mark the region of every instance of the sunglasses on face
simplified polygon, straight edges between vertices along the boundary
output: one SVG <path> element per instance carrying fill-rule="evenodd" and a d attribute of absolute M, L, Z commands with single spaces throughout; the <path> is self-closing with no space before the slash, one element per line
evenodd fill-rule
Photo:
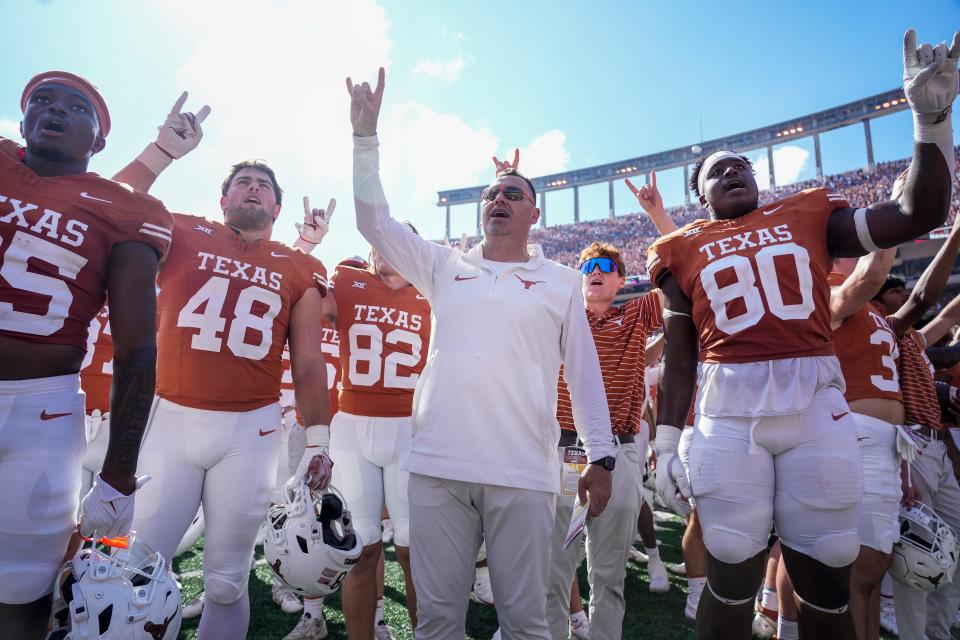
<path fill-rule="evenodd" d="M 535 204 L 533 197 L 518 187 L 512 186 L 498 185 L 491 186 L 484 190 L 481 197 L 486 201 L 494 201 L 499 193 L 502 191 L 504 196 L 507 200 L 516 202 L 528 198 Z"/>
<path fill-rule="evenodd" d="M 602 273 L 612 273 L 617 271 L 616 263 L 610 258 L 601 257 L 589 259 L 580 265 L 580 269 L 583 274 L 591 274 L 598 266 Z"/>

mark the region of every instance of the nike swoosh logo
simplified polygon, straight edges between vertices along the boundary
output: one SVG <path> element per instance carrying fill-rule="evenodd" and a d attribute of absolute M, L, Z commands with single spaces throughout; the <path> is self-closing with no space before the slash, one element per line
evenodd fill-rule
<path fill-rule="evenodd" d="M 259 435 L 262 437 L 270 434 L 276 431 L 277 431 L 277 429 L 265 430 L 261 429 L 260 431 L 259 429 Z"/>
<path fill-rule="evenodd" d="M 863 441 L 870 438 L 869 436 L 865 436 L 863 437 L 858 437 L 857 440 L 859 442 Z"/>
<path fill-rule="evenodd" d="M 286 254 L 273 252 L 271 250 L 271 255 L 272 257 L 283 258 L 288 257 Z"/>
<path fill-rule="evenodd" d="M 93 196 L 89 195 L 86 191 L 81 192 L 80 196 L 83 198 L 101 202 L 108 203 L 112 204 L 112 201 L 107 200 L 103 199 Z"/>
<path fill-rule="evenodd" d="M 46 421 L 54 419 L 68 416 L 73 414 L 71 412 L 63 413 L 48 414 L 44 409 L 40 415 L 41 421 Z"/>
<path fill-rule="evenodd" d="M 831 414 L 832 420 L 837 421 L 849 414 L 849 411 L 841 413 L 839 415 L 835 414 Z"/>
<path fill-rule="evenodd" d="M 767 210 L 763 212 L 765 216 L 768 216 L 773 214 L 782 209 L 784 205 L 780 205 L 772 209 Z"/>
<path fill-rule="evenodd" d="M 478 278 L 480 276 L 477 276 L 465 277 L 458 274 L 458 275 L 455 276 L 455 281 L 462 281 L 474 279 Z"/>

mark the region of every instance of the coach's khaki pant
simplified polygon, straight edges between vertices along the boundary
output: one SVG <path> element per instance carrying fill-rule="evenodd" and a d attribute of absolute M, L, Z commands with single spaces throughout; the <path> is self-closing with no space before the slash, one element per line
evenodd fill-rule
<path fill-rule="evenodd" d="M 590 589 L 590 640 L 616 640 L 620 638 L 625 607 L 624 594 L 627 554 L 636 534 L 638 518 L 642 502 L 639 455 L 639 446 L 634 443 L 618 447 L 613 477 L 611 498 L 600 517 L 587 520 L 587 560 Z M 571 585 L 579 562 L 579 545 L 576 541 L 563 550 L 563 543 L 570 523 L 575 497 L 559 496 L 558 500 L 552 542 L 552 554 L 547 603 L 547 614 L 552 640 L 565 640 L 568 636 L 568 620 Z M 563 451 L 561 447 L 557 452 L 562 461 Z"/>
<path fill-rule="evenodd" d="M 913 589 L 893 579 L 896 616 L 901 640 L 947 640 L 951 639 L 950 628 L 960 601 L 960 575 L 955 575 L 953 581 L 935 592 L 929 594 Z M 930 507 L 949 525 L 956 531 L 960 531 L 960 487 L 953 473 L 952 465 L 947 457 L 945 444 L 933 440 L 911 466 L 911 478 L 922 494 L 924 503 Z"/>
<path fill-rule="evenodd" d="M 486 544 L 488 566 L 503 640 L 549 640 L 546 613 L 546 588 L 550 559 L 550 538 L 554 523 L 555 495 L 551 493 L 442 479 L 411 473 L 409 482 L 411 568 L 417 596 L 418 622 L 415 632 L 416 640 L 463 640 L 469 597 L 474 578 L 477 554 L 483 538 Z"/>

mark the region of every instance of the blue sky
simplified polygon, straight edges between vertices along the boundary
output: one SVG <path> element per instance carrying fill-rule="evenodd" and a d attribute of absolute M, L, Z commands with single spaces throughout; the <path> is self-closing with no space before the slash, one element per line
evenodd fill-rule
<path fill-rule="evenodd" d="M 188 0 L 140 0 L 84 3 L 55 0 L 36 2 L 0 1 L 5 23 L 5 62 L 0 68 L 0 135 L 15 135 L 22 87 L 35 72 L 58 67 L 87 75 L 104 91 L 115 123 L 106 150 L 92 161 L 92 169 L 109 176 L 147 144 L 182 88 L 192 92 L 187 108 L 212 107 L 202 147 L 162 175 L 154 191 L 171 209 L 218 217 L 219 183 L 231 161 L 261 156 L 273 164 L 288 195 L 274 237 L 289 241 L 302 214 L 301 197 L 309 194 L 315 206 L 333 196 L 340 202 L 329 238 L 317 253 L 327 264 L 367 249 L 354 227 L 350 173 L 350 133 L 343 77 L 372 78 L 379 63 L 388 67 L 387 88 L 380 129 L 384 181 L 395 215 L 412 219 L 427 237 L 438 238 L 443 234 L 443 210 L 435 206 L 437 190 L 483 183 L 491 177 L 490 155 L 522 147 L 521 169 L 533 175 L 607 162 L 699 141 L 699 118 L 707 139 L 793 117 L 900 86 L 903 30 L 914 25 L 922 41 L 947 40 L 960 25 L 960 1 L 767 3 L 581 2 L 314 2 L 310 0 L 195 2 Z M 826 172 L 844 171 L 866 163 L 861 127 L 831 132 L 822 139 Z M 911 118 L 905 113 L 873 121 L 876 160 L 904 157 L 911 153 Z M 811 142 L 776 153 L 778 178 L 807 179 L 814 174 Z M 605 186 L 581 190 L 582 217 L 601 217 L 607 212 Z M 559 192 L 548 197 L 549 222 L 572 221 L 572 193 Z M 668 205 L 682 201 L 679 169 L 659 178 Z M 474 228 L 474 206 L 454 208 L 453 236 Z M 616 191 L 618 214 L 638 209 L 624 186 Z"/>

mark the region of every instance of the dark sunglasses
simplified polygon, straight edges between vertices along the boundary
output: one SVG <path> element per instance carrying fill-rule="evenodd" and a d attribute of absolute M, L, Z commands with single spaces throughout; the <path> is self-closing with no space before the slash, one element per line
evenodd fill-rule
<path fill-rule="evenodd" d="M 599 267 L 601 272 L 606 273 L 612 273 L 617 271 L 617 265 L 612 259 L 604 257 L 600 257 L 587 260 L 580 265 L 581 272 L 588 275 L 592 273 L 595 268 Z"/>
<path fill-rule="evenodd" d="M 493 185 L 484 190 L 481 196 L 484 201 L 494 201 L 499 193 L 502 191 L 505 198 L 510 201 L 521 201 L 524 197 L 528 198 L 535 204 L 533 197 L 518 187 L 512 186 L 505 186 L 499 185 Z"/>

